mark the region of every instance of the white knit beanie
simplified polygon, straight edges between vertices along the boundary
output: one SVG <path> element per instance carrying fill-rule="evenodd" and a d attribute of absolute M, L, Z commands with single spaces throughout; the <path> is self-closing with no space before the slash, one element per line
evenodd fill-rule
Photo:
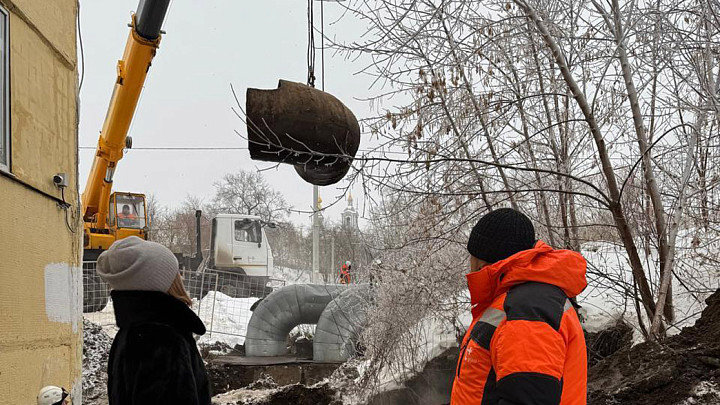
<path fill-rule="evenodd" d="M 131 236 L 117 241 L 99 256 L 97 262 L 97 273 L 115 290 L 158 291 L 167 292 L 179 272 L 178 261 L 171 251 L 158 243 L 147 241 L 135 236 Z"/>

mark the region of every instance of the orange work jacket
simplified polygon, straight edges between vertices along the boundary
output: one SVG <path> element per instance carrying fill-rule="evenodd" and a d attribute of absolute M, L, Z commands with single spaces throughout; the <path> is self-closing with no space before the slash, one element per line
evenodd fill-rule
<path fill-rule="evenodd" d="M 467 275 L 472 307 L 473 320 L 463 339 L 451 396 L 451 405 L 505 405 L 514 404 L 533 405 L 537 404 L 584 405 L 587 400 L 587 357 L 584 336 L 578 317 L 569 299 L 578 295 L 586 286 L 586 261 L 578 252 L 564 250 L 555 250 L 540 240 L 533 249 L 526 250 Z"/>

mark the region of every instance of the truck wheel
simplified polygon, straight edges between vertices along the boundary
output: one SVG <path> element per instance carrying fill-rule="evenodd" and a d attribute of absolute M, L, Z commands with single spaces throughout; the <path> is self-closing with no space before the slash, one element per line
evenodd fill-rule
<path fill-rule="evenodd" d="M 107 286 L 95 272 L 93 269 L 83 269 L 83 313 L 90 313 L 99 311 L 105 308 L 108 302 L 108 290 Z"/>

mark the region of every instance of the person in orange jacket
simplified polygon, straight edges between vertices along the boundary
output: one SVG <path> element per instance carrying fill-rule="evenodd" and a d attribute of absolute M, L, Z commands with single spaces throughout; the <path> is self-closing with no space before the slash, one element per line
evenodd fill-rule
<path fill-rule="evenodd" d="M 535 241 L 534 228 L 529 218 L 516 210 L 506 208 L 492 211 L 481 218 L 472 230 L 467 247 L 470 254 L 470 273 L 466 276 L 470 293 L 473 320 L 463 339 L 451 396 L 451 405 L 486 404 L 510 405 L 587 404 L 587 357 L 584 335 L 572 301 L 586 286 L 586 261 L 578 252 L 564 250 L 556 250 L 541 241 Z"/>
<path fill-rule="evenodd" d="M 118 225 L 121 227 L 135 227 L 138 223 L 138 216 L 132 212 L 129 205 L 125 204 L 122 209 L 117 215 L 118 219 Z"/>
<path fill-rule="evenodd" d="M 346 261 L 342 266 L 340 274 L 340 278 L 339 282 L 342 284 L 350 284 L 351 280 L 350 272 L 351 268 L 351 263 L 350 261 Z"/>

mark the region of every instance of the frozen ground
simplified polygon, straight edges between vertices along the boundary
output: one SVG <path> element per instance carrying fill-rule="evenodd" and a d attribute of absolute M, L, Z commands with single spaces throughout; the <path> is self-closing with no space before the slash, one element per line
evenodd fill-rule
<path fill-rule="evenodd" d="M 107 374 L 106 370 L 109 351 L 112 344 L 112 338 L 105 333 L 102 327 L 87 320 L 83 321 L 83 361 L 82 378 L 83 403 L 87 405 L 102 405 L 107 404 L 106 388 L 107 380 Z"/>
<path fill-rule="evenodd" d="M 115 322 L 115 318 L 113 304 L 111 299 L 103 310 L 92 313 L 87 313 L 83 314 L 84 319 L 89 321 L 96 325 L 100 326 L 107 335 L 112 339 L 114 337 L 118 330 Z"/>

